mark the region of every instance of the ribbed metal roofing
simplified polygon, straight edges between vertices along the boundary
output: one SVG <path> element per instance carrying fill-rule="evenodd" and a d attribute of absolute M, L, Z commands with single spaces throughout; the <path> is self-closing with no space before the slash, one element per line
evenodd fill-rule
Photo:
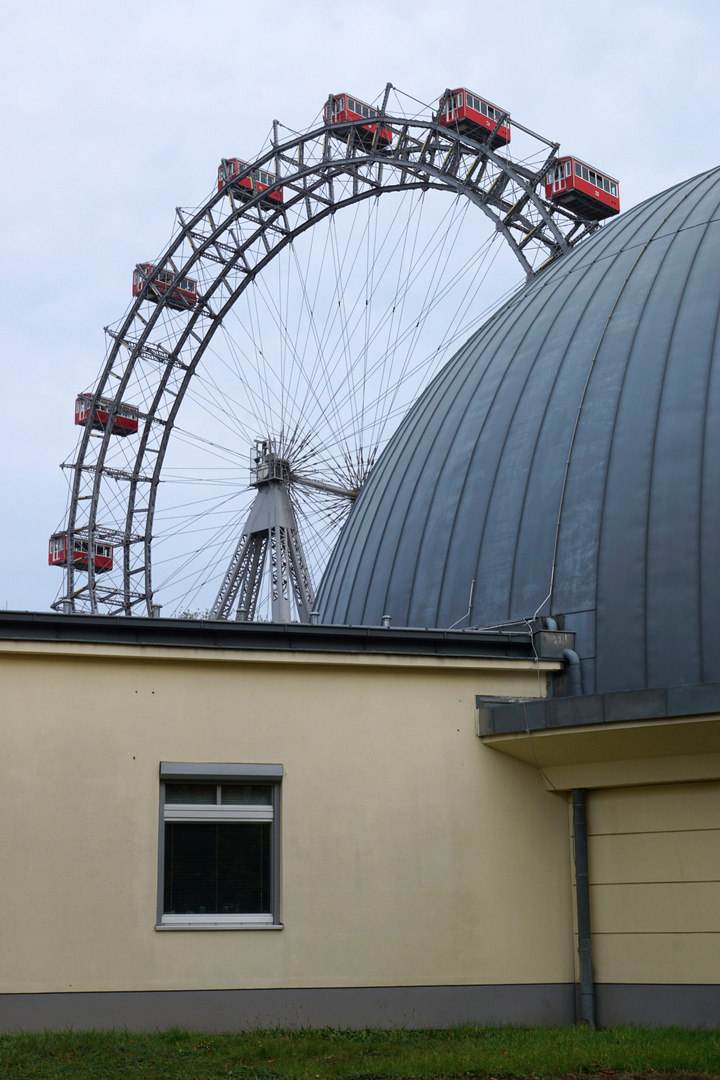
<path fill-rule="evenodd" d="M 333 554 L 317 600 L 323 622 L 377 625 L 387 612 L 395 625 L 439 627 L 487 625 L 544 614 L 564 615 L 566 628 L 576 630 L 586 693 L 720 680 L 720 168 L 666 191 L 620 217 L 525 288 L 463 346 L 413 407 L 369 478 Z M 472 611 L 464 621 L 473 581 Z"/>

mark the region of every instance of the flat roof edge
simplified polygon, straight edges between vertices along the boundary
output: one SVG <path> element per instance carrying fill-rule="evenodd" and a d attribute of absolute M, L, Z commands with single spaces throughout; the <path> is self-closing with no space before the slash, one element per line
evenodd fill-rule
<path fill-rule="evenodd" d="M 598 694 L 498 703 L 478 697 L 477 704 L 480 714 L 480 727 L 482 735 L 522 734 L 534 731 L 554 730 L 637 721 L 663 720 L 720 713 L 720 683 L 704 683 L 636 690 L 607 692 Z"/>
<path fill-rule="evenodd" d="M 368 653 L 521 659 L 546 658 L 538 656 L 537 637 L 526 631 L 491 630 L 450 630 L 431 628 L 290 624 L 261 623 L 65 614 L 46 612 L 1 611 L 0 616 L 0 640 L 61 642 L 226 649 Z"/>

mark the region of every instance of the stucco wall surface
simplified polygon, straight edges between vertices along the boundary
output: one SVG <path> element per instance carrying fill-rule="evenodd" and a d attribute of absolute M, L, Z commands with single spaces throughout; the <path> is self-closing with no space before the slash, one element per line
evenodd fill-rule
<path fill-rule="evenodd" d="M 566 807 L 562 797 L 547 792 L 535 768 L 486 749 L 475 735 L 475 694 L 530 696 L 542 689 L 536 669 L 517 661 L 479 664 L 431 658 L 404 663 L 333 658 L 331 663 L 236 653 L 219 661 L 180 650 L 24 646 L 1 654 L 2 715 L 0 730 L 0 954 L 0 993 L 126 990 L 565 983 L 573 980 L 571 890 Z M 160 761 L 282 763 L 282 930 L 155 931 Z"/>

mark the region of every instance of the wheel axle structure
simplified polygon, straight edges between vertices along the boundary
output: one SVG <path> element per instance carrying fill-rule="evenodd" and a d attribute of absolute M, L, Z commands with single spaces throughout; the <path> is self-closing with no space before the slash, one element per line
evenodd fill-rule
<path fill-rule="evenodd" d="M 173 603 L 176 614 L 223 618 L 308 619 L 314 602 L 313 584 L 378 452 L 422 385 L 437 369 L 439 346 L 431 363 L 424 351 L 406 398 L 398 389 L 411 372 L 410 348 L 422 343 L 428 312 L 462 282 L 476 288 L 487 253 L 497 236 L 506 242 L 529 279 L 600 226 L 545 198 L 542 180 L 557 160 L 559 146 L 513 121 L 513 133 L 522 132 L 529 152 L 519 161 L 480 135 L 441 124 L 437 110 L 412 111 L 389 83 L 373 112 L 374 134 L 369 137 L 367 117 L 335 125 L 324 118 L 304 133 L 289 132 L 276 120 L 266 147 L 250 164 L 234 161 L 233 183 L 221 185 L 195 210 L 177 209 L 173 238 L 154 264 L 137 263 L 132 302 L 122 319 L 106 329 L 108 351 L 99 377 L 86 394 L 90 419 L 100 404 L 106 421 L 83 423 L 74 458 L 63 465 L 69 482 L 63 585 L 52 607 L 59 611 L 135 615 L 157 615 L 160 604 Z M 452 224 L 436 219 L 432 242 L 419 239 L 419 208 L 435 190 L 452 196 Z M 468 237 L 478 210 L 490 223 L 488 243 L 470 242 L 471 252 L 454 266 L 447 236 Z M 115 418 L 131 401 L 138 429 L 118 439 Z M 102 572 L 89 553 L 98 542 L 113 547 L 112 568 Z M 378 209 L 387 196 L 397 233 L 391 239 Z M 456 326 L 466 337 L 473 293 L 467 299 Z M 338 242 L 336 215 L 349 221 L 347 238 Z M 281 266 L 299 270 L 294 294 L 285 275 Z M 185 484 L 193 489 L 185 501 L 172 501 Z M 324 279 L 313 275 L 324 258 L 329 269 Z M 338 435 L 333 441 L 322 432 L 331 420 Z M 331 95 L 324 116 L 333 117 Z"/>

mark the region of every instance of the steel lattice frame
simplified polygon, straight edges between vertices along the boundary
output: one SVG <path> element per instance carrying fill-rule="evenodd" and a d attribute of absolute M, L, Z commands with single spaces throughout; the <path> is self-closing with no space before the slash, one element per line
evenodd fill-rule
<path fill-rule="evenodd" d="M 270 208 L 261 193 L 240 201 L 230 188 L 215 192 L 200 208 L 190 213 L 177 210 L 178 229 L 155 267 L 172 273 L 175 284 L 202 271 L 209 283 L 194 306 L 174 315 L 179 324 L 170 348 L 154 334 L 169 306 L 167 292 L 147 315 L 146 301 L 154 292 L 148 279 L 119 327 L 112 331 L 106 363 L 95 389 L 92 410 L 101 397 L 121 402 L 135 368 L 144 367 L 153 381 L 152 403 L 142 415 L 134 461 L 129 470 L 106 466 L 115 406 L 101 435 L 85 426 L 74 464 L 67 524 L 68 554 L 64 595 L 52 605 L 59 610 L 152 615 L 153 595 L 151 552 L 155 503 L 167 447 L 183 398 L 216 331 L 241 294 L 278 254 L 297 237 L 339 209 L 388 192 L 437 189 L 456 193 L 480 208 L 506 240 L 529 278 L 599 226 L 545 200 L 539 193 L 542 178 L 557 157 L 558 146 L 513 123 L 545 148 L 539 169 L 517 164 L 480 142 L 439 124 L 436 116 L 411 118 L 387 113 L 388 86 L 376 127 L 393 129 L 392 145 L 368 139 L 363 120 L 346 123 L 341 128 L 324 124 L 281 142 L 276 121 L 272 148 L 242 170 L 239 180 L 259 169 L 274 170 L 285 201 Z M 90 557 L 87 571 L 77 571 L 73 562 L 75 538 L 111 542 L 122 556 L 122 585 L 103 582 Z M 108 479 L 127 486 L 125 522 L 122 528 L 106 528 L 98 518 L 101 486 Z M 78 572 L 87 580 L 76 584 Z"/>

